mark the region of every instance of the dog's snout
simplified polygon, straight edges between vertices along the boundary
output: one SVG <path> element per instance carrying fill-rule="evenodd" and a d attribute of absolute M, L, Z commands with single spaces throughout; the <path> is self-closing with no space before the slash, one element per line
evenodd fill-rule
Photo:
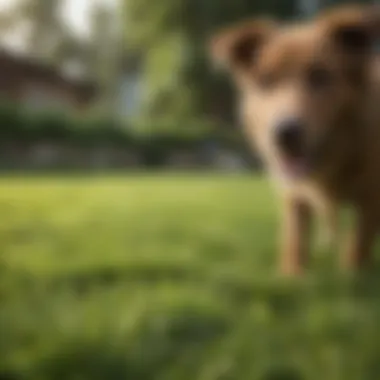
<path fill-rule="evenodd" d="M 277 143 L 282 150 L 287 154 L 293 155 L 297 155 L 301 154 L 303 150 L 304 140 L 304 129 L 303 124 L 300 120 L 296 119 L 290 119 L 280 123 L 276 129 L 276 137 Z"/>

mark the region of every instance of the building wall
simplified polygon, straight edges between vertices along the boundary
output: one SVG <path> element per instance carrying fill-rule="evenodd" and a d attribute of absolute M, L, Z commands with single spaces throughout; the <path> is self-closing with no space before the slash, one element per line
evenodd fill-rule
<path fill-rule="evenodd" d="M 37 109 L 45 109 L 47 108 L 57 110 L 64 110 L 66 111 L 74 109 L 76 105 L 75 103 L 66 92 L 45 84 L 40 83 L 36 82 L 31 82 L 23 87 L 21 91 L 20 98 L 21 103 L 26 106 L 30 108 Z"/>

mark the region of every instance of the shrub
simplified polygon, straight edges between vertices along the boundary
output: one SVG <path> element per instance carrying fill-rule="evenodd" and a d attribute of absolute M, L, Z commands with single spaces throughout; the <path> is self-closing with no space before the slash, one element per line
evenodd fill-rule
<path fill-rule="evenodd" d="M 10 142 L 16 144 L 22 144 L 26 143 L 30 145 L 47 142 L 51 144 L 70 146 L 86 149 L 99 148 L 108 148 L 120 150 L 132 150 L 140 156 L 145 164 L 149 166 L 159 166 L 164 164 L 169 156 L 178 151 L 192 152 L 196 154 L 200 152 L 211 143 L 218 146 L 245 153 L 246 148 L 240 133 L 235 129 L 227 130 L 213 125 L 191 120 L 187 121 L 163 121 L 126 124 L 111 117 L 76 117 L 56 112 L 39 112 L 25 109 L 9 104 L 0 104 L 0 144 L 6 144 Z"/>

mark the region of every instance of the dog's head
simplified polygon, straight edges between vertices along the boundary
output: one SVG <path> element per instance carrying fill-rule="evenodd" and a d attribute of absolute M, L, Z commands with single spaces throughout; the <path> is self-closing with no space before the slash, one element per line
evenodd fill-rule
<path fill-rule="evenodd" d="M 378 33 L 378 13 L 364 8 L 350 7 L 331 11 L 308 23 L 282 26 L 270 20 L 253 20 L 237 26 L 216 35 L 211 44 L 211 53 L 214 61 L 226 68 L 232 75 L 242 97 L 241 102 L 245 120 L 252 130 L 259 147 L 267 161 L 279 171 L 289 177 L 297 177 L 309 175 L 318 170 L 326 161 L 324 154 L 334 134 L 344 133 L 345 123 L 350 123 L 361 107 L 363 95 L 367 89 L 369 78 L 369 66 L 372 60 L 372 48 Z"/>

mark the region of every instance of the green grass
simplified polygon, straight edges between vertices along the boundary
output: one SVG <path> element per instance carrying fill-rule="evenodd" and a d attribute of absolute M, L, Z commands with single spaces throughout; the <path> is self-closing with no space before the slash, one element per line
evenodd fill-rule
<path fill-rule="evenodd" d="M 301 280 L 286 281 L 276 276 L 276 236 L 277 224 L 275 199 L 266 181 L 247 176 L 218 176 L 205 174 L 196 176 L 160 175 L 123 177 L 63 178 L 5 178 L 0 181 L 0 379 L 67 380 L 127 379 L 132 380 L 287 380 L 307 379 L 344 380 L 378 380 L 380 376 L 380 282 L 375 274 L 355 279 L 342 279 L 334 269 L 335 255 L 315 254 L 310 275 Z"/>

